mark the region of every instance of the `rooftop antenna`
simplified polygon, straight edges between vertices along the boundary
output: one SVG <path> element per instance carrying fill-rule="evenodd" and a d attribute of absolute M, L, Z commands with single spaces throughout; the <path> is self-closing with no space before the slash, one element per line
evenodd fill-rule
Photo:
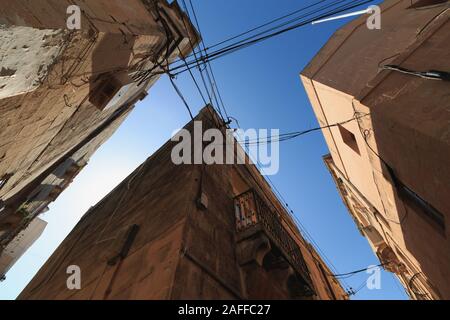
<path fill-rule="evenodd" d="M 372 9 L 369 7 L 367 9 L 349 13 L 332 17 L 327 18 L 318 20 L 312 22 L 312 25 L 330 21 L 341 19 L 353 16 L 361 15 L 365 14 L 370 13 Z"/>

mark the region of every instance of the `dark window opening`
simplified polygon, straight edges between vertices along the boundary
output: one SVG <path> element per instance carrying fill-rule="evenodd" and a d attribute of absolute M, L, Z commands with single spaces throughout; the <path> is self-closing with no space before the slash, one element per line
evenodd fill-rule
<path fill-rule="evenodd" d="M 114 78 L 107 78 L 102 81 L 94 90 L 91 94 L 89 101 L 100 110 L 103 110 L 114 96 L 118 92 L 120 88 L 120 83 L 117 83 Z"/>
<path fill-rule="evenodd" d="M 343 140 L 346 145 L 348 146 L 357 153 L 360 154 L 360 152 L 355 135 L 351 132 L 342 126 L 340 125 L 338 125 L 339 130 Z"/>
<path fill-rule="evenodd" d="M 89 100 L 92 104 L 100 110 L 104 110 L 113 99 L 125 85 L 131 83 L 131 80 L 129 76 L 126 72 L 118 72 L 120 73 L 112 74 L 106 73 L 101 75 L 91 84 L 91 88 Z"/>

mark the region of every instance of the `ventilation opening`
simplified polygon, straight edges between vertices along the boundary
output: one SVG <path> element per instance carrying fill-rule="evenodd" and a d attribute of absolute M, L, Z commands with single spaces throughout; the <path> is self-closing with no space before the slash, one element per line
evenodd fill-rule
<path fill-rule="evenodd" d="M 90 96 L 89 101 L 96 107 L 100 110 L 104 110 L 116 96 L 123 87 L 131 83 L 130 77 L 125 73 L 120 73 L 115 75 L 107 74 L 103 74 L 94 82 L 93 87 L 94 89 L 90 91 Z"/>
<path fill-rule="evenodd" d="M 448 0 L 415 0 L 417 1 L 413 1 L 412 5 L 408 8 L 413 9 L 422 8 L 426 7 L 430 7 L 442 4 L 448 2 Z"/>
<path fill-rule="evenodd" d="M 340 125 L 338 125 L 339 130 L 343 140 L 345 144 L 355 151 L 356 153 L 360 154 L 360 152 L 355 135 L 351 132 L 342 126 Z"/>

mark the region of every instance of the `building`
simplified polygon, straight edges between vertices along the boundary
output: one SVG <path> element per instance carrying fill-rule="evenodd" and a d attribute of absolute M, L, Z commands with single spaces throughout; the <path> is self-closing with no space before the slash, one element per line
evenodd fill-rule
<path fill-rule="evenodd" d="M 291 217 L 278 200 L 265 180 L 253 164 L 174 164 L 171 157 L 176 141 L 168 141 L 108 195 L 83 216 L 78 224 L 20 295 L 19 299 L 277 299 L 347 299 L 347 295 L 313 247 L 303 239 Z M 214 109 L 207 105 L 194 120 L 201 122 L 203 132 L 209 128 L 225 128 Z M 81 269 L 81 290 L 68 290 L 66 269 L 73 264 Z M 195 130 L 192 120 L 185 128 L 191 133 Z M 245 154 L 241 148 L 237 154 Z"/>
<path fill-rule="evenodd" d="M 324 159 L 344 202 L 361 232 L 367 239 L 386 270 L 395 273 L 412 299 L 450 299 L 450 238 L 449 234 L 450 202 L 449 194 L 450 178 L 450 142 L 449 138 L 450 108 L 450 41 L 449 2 L 440 0 L 386 0 L 381 5 L 381 30 L 368 30 L 365 16 L 355 20 L 336 32 L 300 75 L 320 125 L 330 152 Z"/>
<path fill-rule="evenodd" d="M 5 280 L 6 274 L 9 270 L 15 263 L 34 243 L 40 236 L 44 231 L 47 225 L 47 222 L 39 218 L 36 218 L 22 231 L 12 240 L 4 250 L 0 258 L 0 281 Z"/>
<path fill-rule="evenodd" d="M 145 98 L 148 90 L 165 70 L 165 65 L 182 55 L 187 55 L 198 42 L 199 37 L 188 19 L 176 2 L 140 0 L 50 1 L 0 0 L 0 241 L 0 252 L 45 209 L 71 182 L 87 163 L 92 154 L 111 136 L 133 109 L 136 102 Z M 67 29 L 76 18 L 78 14 L 81 29 Z"/>

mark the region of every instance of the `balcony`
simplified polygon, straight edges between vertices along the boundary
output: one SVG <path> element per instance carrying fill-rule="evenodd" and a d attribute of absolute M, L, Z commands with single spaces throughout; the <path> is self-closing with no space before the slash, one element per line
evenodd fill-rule
<path fill-rule="evenodd" d="M 247 236 L 262 231 L 269 239 L 271 243 L 282 255 L 286 261 L 303 281 L 312 294 L 314 291 L 308 269 L 299 246 L 282 224 L 280 213 L 270 209 L 263 199 L 252 189 L 234 198 L 235 200 L 235 205 L 236 227 L 239 235 Z"/>

